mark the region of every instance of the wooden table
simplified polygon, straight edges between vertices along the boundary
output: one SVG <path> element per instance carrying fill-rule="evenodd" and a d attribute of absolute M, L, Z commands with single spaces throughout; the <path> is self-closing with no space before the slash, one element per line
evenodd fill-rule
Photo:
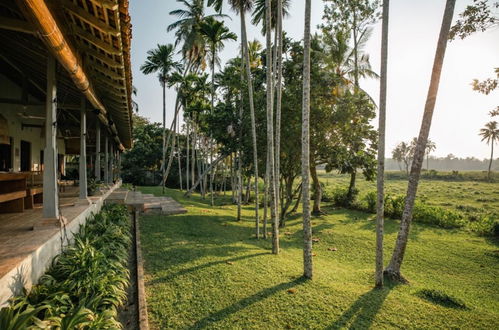
<path fill-rule="evenodd" d="M 24 200 L 27 194 L 26 192 L 27 186 L 26 180 L 29 174 L 25 173 L 14 173 L 0 172 L 0 213 L 4 213 L 23 212 L 25 207 L 24 206 Z"/>

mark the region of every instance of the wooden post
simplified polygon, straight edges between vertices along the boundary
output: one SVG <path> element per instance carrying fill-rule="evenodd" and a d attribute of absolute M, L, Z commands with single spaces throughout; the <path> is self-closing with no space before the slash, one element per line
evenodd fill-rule
<path fill-rule="evenodd" d="M 111 139 L 110 148 L 110 152 L 109 171 L 109 183 L 112 184 L 114 179 L 114 172 L 113 168 L 114 164 L 114 145 Z"/>
<path fill-rule="evenodd" d="M 47 78 L 46 109 L 45 132 L 44 166 L 43 177 L 43 217 L 47 219 L 59 219 L 59 212 L 57 184 L 57 153 L 56 146 L 57 120 L 57 97 L 56 74 L 56 62 L 53 56 L 49 53 L 47 64 Z"/>
<path fill-rule="evenodd" d="M 86 126 L 86 101 L 83 95 L 81 98 L 80 115 L 80 147 L 79 170 L 79 198 L 87 200 L 87 177 L 86 146 L 86 133 L 87 135 Z"/>
<path fill-rule="evenodd" d="M 95 169 L 95 175 L 96 181 L 100 181 L 101 179 L 101 166 L 100 157 L 101 149 L 100 151 L 101 143 L 100 125 L 100 121 L 98 117 L 97 116 L 96 127 L 96 148 Z"/>
<path fill-rule="evenodd" d="M 104 181 L 107 185 L 109 182 L 109 175 L 108 170 L 109 172 L 109 165 L 108 167 L 109 161 L 109 143 L 108 134 L 105 134 L 105 151 L 104 170 Z"/>

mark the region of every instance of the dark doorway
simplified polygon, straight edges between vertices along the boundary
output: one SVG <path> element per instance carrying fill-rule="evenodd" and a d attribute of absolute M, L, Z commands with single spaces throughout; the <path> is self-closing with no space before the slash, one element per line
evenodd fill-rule
<path fill-rule="evenodd" d="M 12 138 L 10 138 L 10 144 L 0 144 L 0 171 L 10 171 L 8 170 L 12 168 Z"/>
<path fill-rule="evenodd" d="M 21 171 L 30 171 L 31 169 L 31 143 L 26 141 L 21 140 L 21 153 L 20 157 L 21 163 Z"/>

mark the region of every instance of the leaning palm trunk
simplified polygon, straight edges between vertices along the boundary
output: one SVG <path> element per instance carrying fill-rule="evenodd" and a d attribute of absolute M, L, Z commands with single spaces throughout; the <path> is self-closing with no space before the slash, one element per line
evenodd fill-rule
<path fill-rule="evenodd" d="M 276 55 L 275 57 L 277 74 L 276 95 L 276 120 L 275 143 L 275 168 L 274 185 L 276 188 L 275 196 L 276 200 L 276 214 L 277 222 L 281 223 L 282 219 L 280 216 L 281 212 L 279 212 L 280 208 L 280 198 L 281 192 L 279 183 L 280 175 L 280 146 L 281 124 L 282 89 L 282 66 L 283 38 L 282 19 L 283 13 L 282 4 L 282 0 L 277 0 L 277 17 L 276 34 L 277 44 L 275 45 L 276 51 Z"/>
<path fill-rule="evenodd" d="M 244 58 L 247 79 L 250 111 L 252 131 L 253 153 L 255 180 L 255 227 L 257 240 L 259 237 L 259 217 L 258 213 L 259 209 L 259 203 L 258 180 L 259 177 L 258 172 L 258 157 L 257 146 L 256 129 L 255 116 L 253 96 L 253 88 L 250 62 L 248 45 L 247 40 L 246 28 L 245 15 L 244 9 L 241 5 L 240 10 L 241 26 L 241 30 Z"/>
<path fill-rule="evenodd" d="M 177 94 L 177 99 L 175 107 L 176 110 L 175 110 L 173 122 L 174 123 L 173 128 L 170 132 L 167 140 L 167 144 L 170 136 L 171 135 L 172 136 L 172 140 L 171 149 L 167 166 L 165 171 L 164 172 L 162 183 L 164 187 L 166 184 L 171 167 L 172 162 L 173 160 L 175 144 L 176 132 L 176 128 L 177 118 L 180 108 L 179 100 L 179 96 Z"/>
<path fill-rule="evenodd" d="M 386 116 L 387 75 L 388 45 L 388 30 L 389 8 L 389 0 L 383 0 L 382 32 L 381 53 L 381 71 L 379 113 L 379 131 L 378 154 L 377 185 L 377 207 L 376 230 L 376 248 L 375 271 L 375 286 L 379 288 L 383 286 L 383 243 L 384 221 L 384 194 L 385 138 Z"/>
<path fill-rule="evenodd" d="M 178 167 L 179 177 L 180 187 L 181 192 L 183 189 L 182 168 L 181 170 L 181 151 L 180 138 L 180 134 L 177 134 L 177 149 Z M 179 125 L 180 127 L 180 123 L 177 124 L 177 128 L 180 132 Z"/>
<path fill-rule="evenodd" d="M 310 155 L 309 144 L 310 140 L 309 133 L 310 93 L 310 49 L 311 45 L 310 36 L 311 14 L 311 0 L 306 0 L 305 9 L 304 47 L 303 91 L 302 126 L 302 181 L 303 213 L 303 234 L 304 244 L 303 249 L 304 271 L 304 277 L 310 279 L 313 277 L 312 248 L 312 232 L 310 214 L 309 172 L 310 162 Z"/>
<path fill-rule="evenodd" d="M 276 206 L 277 200 L 276 196 L 275 165 L 274 143 L 273 114 L 273 93 L 272 58 L 271 24 L 271 0 L 266 0 L 266 51 L 266 66 L 267 70 L 266 77 L 266 96 L 267 118 L 267 139 L 269 174 L 269 184 L 270 212 L 272 223 L 273 233 L 272 238 L 272 251 L 275 255 L 279 253 L 279 226 Z"/>
<path fill-rule="evenodd" d="M 184 193 L 184 196 L 189 197 L 192 193 L 197 187 L 204 179 L 217 164 L 225 159 L 229 155 L 220 155 L 217 159 L 212 162 L 202 173 L 200 173 L 198 178 L 196 182 L 191 186 L 189 190 Z"/>
<path fill-rule="evenodd" d="M 447 43 L 448 36 L 452 20 L 455 3 L 455 0 L 447 0 L 441 28 L 436 51 L 431 78 L 420 131 L 414 154 L 409 180 L 404 210 L 396 243 L 391 260 L 384 272 L 393 279 L 403 281 L 400 271 L 407 245 L 414 204 L 418 186 L 423 161 L 434 109 L 438 90 L 439 84 Z"/>

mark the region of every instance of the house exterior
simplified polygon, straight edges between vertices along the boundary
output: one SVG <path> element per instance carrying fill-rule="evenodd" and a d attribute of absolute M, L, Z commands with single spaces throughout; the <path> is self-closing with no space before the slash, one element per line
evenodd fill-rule
<path fill-rule="evenodd" d="M 60 227 L 65 215 L 61 213 L 61 186 L 65 179 L 77 177 L 78 186 L 73 204 L 83 206 L 81 213 L 67 212 L 80 223 L 89 212 L 97 210 L 105 195 L 99 201 L 88 199 L 88 181 L 92 179 L 107 183 L 110 190 L 119 178 L 120 154 L 132 144 L 132 82 L 130 58 L 131 26 L 127 0 L 0 0 L 0 226 L 16 216 L 21 222 L 23 217 L 18 215 L 28 214 L 34 222 L 31 230 L 45 232 Z M 46 266 L 47 257 L 38 262 L 33 273 L 40 274 Z M 65 168 L 68 159 L 77 160 L 77 171 Z M 0 291 L 5 283 L 2 278 L 2 251 L 0 247 Z M 57 249 L 49 248 L 52 257 Z M 5 302 L 0 292 L 0 305 Z M 35 282 L 37 274 L 30 279 Z M 38 207 L 39 212 L 31 211 Z"/>

